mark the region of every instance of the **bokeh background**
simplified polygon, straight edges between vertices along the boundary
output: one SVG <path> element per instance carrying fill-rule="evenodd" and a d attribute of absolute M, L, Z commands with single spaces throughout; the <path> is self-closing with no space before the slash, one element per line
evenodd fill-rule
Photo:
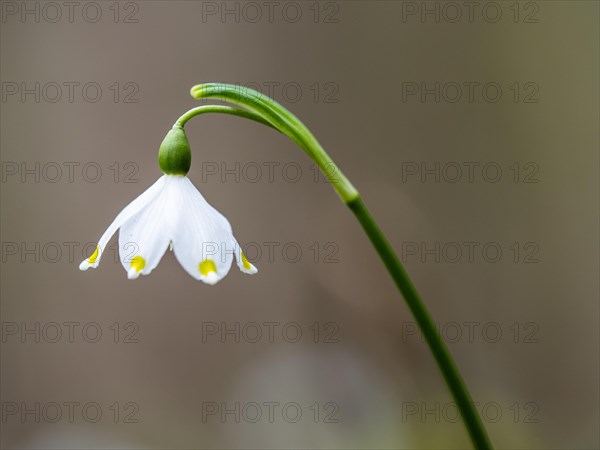
<path fill-rule="evenodd" d="M 212 204 L 231 220 L 236 236 L 260 272 L 251 278 L 234 268 L 216 287 L 191 279 L 168 252 L 152 275 L 130 282 L 115 257 L 116 241 L 98 269 L 80 273 L 77 266 L 120 209 L 157 179 L 156 149 L 178 115 L 198 104 L 188 94 L 191 85 L 212 81 L 245 84 L 270 94 L 304 120 L 359 190 L 415 281 L 461 369 L 496 447 L 511 449 L 593 449 L 599 445 L 598 161 L 598 2 L 592 1 L 475 2 L 472 8 L 461 3 L 372 1 L 230 2 L 166 1 L 52 3 L 1 1 L 1 301 L 2 331 L 1 354 L 1 448 L 353 448 L 468 449 L 469 441 L 441 377 L 405 305 L 353 217 L 293 143 L 263 126 L 227 116 L 201 116 L 186 126 L 194 154 L 190 178 Z"/>

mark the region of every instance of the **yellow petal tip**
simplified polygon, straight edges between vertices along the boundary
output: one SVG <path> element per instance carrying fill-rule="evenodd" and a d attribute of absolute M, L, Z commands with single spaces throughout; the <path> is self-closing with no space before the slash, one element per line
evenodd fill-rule
<path fill-rule="evenodd" d="M 146 265 L 146 262 L 144 258 L 138 255 L 133 258 L 132 259 L 130 263 L 130 268 L 128 271 L 128 277 L 129 279 L 133 279 L 137 278 Z"/>
<path fill-rule="evenodd" d="M 200 273 L 204 276 L 207 277 L 211 272 L 216 274 L 216 266 L 213 260 L 207 259 L 205 260 L 199 264 L 199 269 Z"/>

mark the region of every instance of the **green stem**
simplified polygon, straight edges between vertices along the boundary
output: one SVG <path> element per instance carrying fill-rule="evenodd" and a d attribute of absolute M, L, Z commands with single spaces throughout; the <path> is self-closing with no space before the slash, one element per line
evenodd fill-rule
<path fill-rule="evenodd" d="M 202 112 L 222 112 L 248 118 L 271 126 L 289 137 L 304 150 L 332 182 L 334 188 L 344 202 L 353 212 L 375 248 L 415 318 L 462 415 L 466 427 L 475 448 L 485 450 L 493 448 L 461 375 L 438 331 L 426 307 L 404 268 L 389 243 L 363 203 L 358 192 L 325 151 L 317 140 L 301 121 L 285 108 L 271 99 L 254 90 L 233 85 L 209 83 L 195 86 L 190 90 L 194 99 L 211 98 L 242 105 L 248 111 L 232 108 L 224 110 L 219 106 L 211 106 L 212 110 L 196 108 L 183 115 L 177 122 L 182 126 L 190 118 Z"/>
<path fill-rule="evenodd" d="M 232 115 L 252 120 L 273 128 L 273 125 L 264 119 L 260 115 L 253 113 L 253 112 L 227 106 L 217 105 L 205 105 L 203 106 L 197 107 L 190 110 L 184 114 L 176 121 L 175 126 L 183 128 L 186 122 L 196 115 L 207 113 L 220 113 Z"/>
<path fill-rule="evenodd" d="M 333 161 L 305 125 L 289 111 L 272 99 L 254 90 L 240 86 L 216 83 L 208 83 L 192 87 L 191 94 L 195 99 L 208 98 L 230 102 L 240 105 L 260 116 L 281 132 L 298 144 L 318 166 L 331 182 L 333 187 L 344 202 L 348 202 L 358 196 L 358 192 Z"/>
<path fill-rule="evenodd" d="M 474 446 L 478 449 L 491 449 L 492 446 L 478 413 L 475 410 L 473 401 L 461 375 L 438 331 L 425 305 L 407 273 L 387 240 L 361 199 L 357 198 L 347 204 L 357 218 L 375 248 L 395 283 L 405 299 L 422 332 L 461 413 Z"/>

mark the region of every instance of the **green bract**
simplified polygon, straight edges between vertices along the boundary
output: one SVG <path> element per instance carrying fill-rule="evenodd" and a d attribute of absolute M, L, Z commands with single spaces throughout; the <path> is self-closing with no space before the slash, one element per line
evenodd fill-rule
<path fill-rule="evenodd" d="M 162 172 L 168 175 L 186 175 L 190 169 L 191 163 L 191 152 L 189 143 L 185 132 L 181 126 L 176 124 L 167 134 L 160 146 L 158 154 L 158 162 Z"/>

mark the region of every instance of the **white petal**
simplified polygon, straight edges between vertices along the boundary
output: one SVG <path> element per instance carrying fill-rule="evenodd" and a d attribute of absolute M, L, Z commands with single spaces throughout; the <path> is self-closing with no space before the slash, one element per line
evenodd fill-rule
<path fill-rule="evenodd" d="M 87 270 L 89 267 L 96 268 L 99 263 L 106 245 L 117 229 L 123 225 L 126 221 L 146 207 L 162 190 L 166 182 L 166 176 L 162 176 L 149 188 L 129 204 L 119 213 L 111 224 L 101 237 L 93 255 L 83 261 L 79 266 L 80 270 Z"/>
<path fill-rule="evenodd" d="M 208 284 L 214 284 L 223 278 L 229 272 L 235 251 L 235 242 L 229 222 L 205 200 L 187 177 L 182 177 L 177 187 L 177 194 L 181 201 L 179 218 L 176 229 L 173 235 L 173 247 L 175 255 L 182 266 L 193 278 L 201 280 Z"/>
<path fill-rule="evenodd" d="M 121 262 L 128 274 L 128 278 L 133 279 L 137 278 L 140 274 L 147 275 L 157 266 L 169 245 L 177 216 L 176 208 L 177 200 L 173 198 L 173 191 L 169 188 L 174 181 L 173 177 L 168 177 L 164 187 L 159 193 L 146 207 L 130 218 L 119 229 L 119 251 Z"/>

